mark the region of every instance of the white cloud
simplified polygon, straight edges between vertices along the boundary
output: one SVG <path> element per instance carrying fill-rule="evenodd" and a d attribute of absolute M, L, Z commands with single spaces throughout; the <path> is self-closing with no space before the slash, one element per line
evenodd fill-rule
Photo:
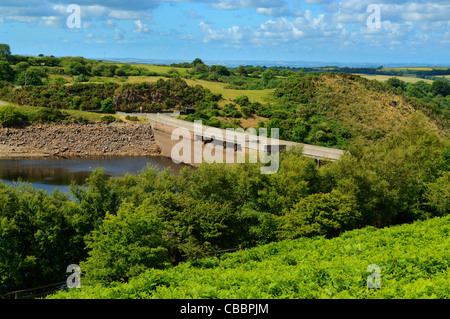
<path fill-rule="evenodd" d="M 59 28 L 63 26 L 63 23 L 62 23 L 60 18 L 55 16 L 49 16 L 47 17 L 41 17 L 43 18 L 39 19 L 38 24 L 39 26 L 48 27 Z"/>
<path fill-rule="evenodd" d="M 287 4 L 285 0 L 223 0 L 219 0 L 221 1 L 214 2 L 211 6 L 216 9 L 223 10 L 228 10 L 247 9 L 251 8 L 256 10 L 256 13 L 270 16 L 274 16 L 291 15 L 290 11 Z"/>
<path fill-rule="evenodd" d="M 139 20 L 134 21 L 134 22 L 136 29 L 135 29 L 131 32 L 136 33 L 148 33 L 150 30 L 147 25 L 143 23 Z"/>
<path fill-rule="evenodd" d="M 150 19 L 153 15 L 149 12 L 133 11 L 125 10 L 112 10 L 108 15 L 109 18 L 117 19 L 122 20 L 133 20 Z"/>

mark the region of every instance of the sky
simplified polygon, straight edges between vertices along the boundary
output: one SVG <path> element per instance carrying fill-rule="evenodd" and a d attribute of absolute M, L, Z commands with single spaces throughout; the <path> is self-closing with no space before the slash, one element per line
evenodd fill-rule
<path fill-rule="evenodd" d="M 13 54 L 33 55 L 78 56 L 89 58 L 116 58 L 159 59 L 189 62 L 197 58 L 207 61 L 303 61 L 372 64 L 418 64 L 450 66 L 450 0 L 415 1 L 397 0 L 392 1 L 376 0 L 189 0 L 0 0 L 0 42 L 9 44 Z"/>

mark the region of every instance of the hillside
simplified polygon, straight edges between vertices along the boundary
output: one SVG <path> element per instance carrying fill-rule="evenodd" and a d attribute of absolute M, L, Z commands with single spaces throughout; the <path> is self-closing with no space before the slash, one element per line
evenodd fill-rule
<path fill-rule="evenodd" d="M 291 76 L 276 89 L 275 94 L 277 101 L 272 107 L 256 114 L 265 116 L 270 119 L 268 127 L 282 127 L 282 138 L 290 140 L 326 146 L 347 146 L 352 139 L 361 138 L 367 141 L 374 141 L 384 138 L 386 134 L 396 132 L 408 122 L 413 114 L 421 112 L 427 116 L 427 127 L 443 136 L 448 137 L 450 132 L 449 119 L 433 104 L 425 103 L 417 99 L 408 97 L 391 86 L 377 81 L 370 81 L 357 75 L 329 73 L 318 75 Z"/>
<path fill-rule="evenodd" d="M 303 69 L 250 66 L 233 68 L 228 68 L 222 65 L 207 65 L 199 58 L 190 63 L 159 65 L 132 64 L 90 60 L 80 57 L 40 57 L 10 56 L 8 68 L 10 75 L 0 83 L 0 98 L 14 104 L 76 110 L 103 111 L 101 103 L 109 99 L 113 101 L 112 111 L 140 111 L 183 110 L 187 107 L 196 109 L 197 113 L 183 118 L 189 121 L 202 120 L 207 125 L 224 128 L 237 127 L 276 128 L 280 129 L 280 138 L 291 141 L 329 147 L 347 148 L 356 140 L 361 139 L 369 143 L 376 141 L 397 130 L 410 120 L 410 116 L 418 111 L 423 112 L 428 119 L 428 127 L 444 137 L 450 136 L 449 114 L 450 104 L 450 83 L 442 79 L 413 81 L 407 80 L 403 75 L 411 75 L 409 70 L 391 70 L 379 68 L 321 68 Z M 444 76 L 448 70 L 434 69 L 417 69 L 415 79 L 433 74 Z M 364 78 L 364 76 L 384 76 L 385 83 Z M 388 76 L 399 76 L 396 80 Z M 360 76 L 351 73 L 365 74 Z"/>
<path fill-rule="evenodd" d="M 146 273 L 131 279 L 128 283 L 114 284 L 108 287 L 100 285 L 85 285 L 81 288 L 57 294 L 48 298 L 203 298 L 241 298 L 245 299 L 298 298 L 302 299 L 325 298 L 438 298 L 445 299 L 450 297 L 449 251 L 450 247 L 450 216 L 376 230 L 373 226 L 347 232 L 333 239 L 325 239 L 321 237 L 287 240 L 233 253 L 223 254 L 220 258 L 210 257 L 191 262 L 186 262 L 167 270 L 150 270 Z M 371 263 L 380 266 L 380 289 L 368 289 L 367 278 L 372 274 L 366 270 Z"/>

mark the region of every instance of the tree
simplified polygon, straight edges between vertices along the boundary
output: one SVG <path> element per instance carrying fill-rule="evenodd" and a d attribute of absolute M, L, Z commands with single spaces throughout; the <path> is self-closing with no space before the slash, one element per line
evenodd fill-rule
<path fill-rule="evenodd" d="M 7 106 L 0 106 L 0 125 L 7 127 L 14 126 L 22 123 L 26 118 L 26 116 L 19 111 L 16 107 L 9 105 L 5 105 Z"/>
<path fill-rule="evenodd" d="M 33 287 L 61 281 L 67 278 L 66 270 L 67 266 L 84 258 L 84 254 L 81 239 L 75 232 L 73 227 L 77 220 L 71 220 L 72 212 L 76 210 L 75 204 L 65 195 L 59 192 L 55 192 L 50 196 L 43 191 L 33 189 L 30 185 L 22 184 L 17 187 L 13 187 L 0 183 L 0 292 L 4 292 Z"/>
<path fill-rule="evenodd" d="M 239 96 L 235 99 L 235 103 L 236 103 L 241 106 L 248 106 L 250 104 L 250 100 L 249 100 L 248 96 L 244 95 L 240 96 Z"/>
<path fill-rule="evenodd" d="M 443 216 L 447 215 L 450 211 L 450 172 L 448 171 L 442 173 L 444 174 L 435 181 L 437 182 L 427 184 L 427 192 L 425 193 L 425 197 L 428 201 L 428 205 L 433 208 L 438 216 Z"/>
<path fill-rule="evenodd" d="M 262 78 L 265 84 L 266 82 L 266 84 L 271 80 L 275 78 L 274 72 L 273 74 L 272 70 L 267 70 L 262 73 Z"/>
<path fill-rule="evenodd" d="M 7 44 L 0 44 L 0 60 L 9 60 L 9 59 L 11 55 L 10 46 Z"/>
<path fill-rule="evenodd" d="M 431 85 L 423 81 L 419 81 L 415 83 L 408 83 L 406 87 L 406 92 L 407 96 L 411 97 L 422 98 L 427 96 L 430 91 Z"/>
<path fill-rule="evenodd" d="M 211 67 L 211 71 L 215 72 L 219 75 L 225 76 L 229 76 L 231 74 L 226 66 L 220 65 L 212 65 Z"/>
<path fill-rule="evenodd" d="M 17 63 L 15 66 L 15 70 L 18 74 L 19 73 L 26 71 L 30 66 L 31 65 L 27 62 L 22 61 L 22 62 Z"/>
<path fill-rule="evenodd" d="M 197 58 L 190 64 L 194 67 L 198 65 L 204 64 L 204 62 L 199 58 Z"/>
<path fill-rule="evenodd" d="M 247 71 L 245 67 L 241 65 L 242 66 L 239 66 L 236 70 L 236 74 L 239 75 L 243 76 L 247 76 Z"/>
<path fill-rule="evenodd" d="M 108 183 L 105 177 L 103 168 L 95 168 L 87 180 L 85 185 L 81 186 L 73 183 L 70 186 L 70 190 L 73 197 L 80 207 L 78 215 L 79 222 L 78 225 L 79 226 L 78 231 L 80 234 L 85 235 L 94 229 L 98 229 L 98 228 L 106 214 L 108 212 L 112 214 L 116 212 L 120 204 L 117 195 Z"/>
<path fill-rule="evenodd" d="M 435 80 L 432 84 L 430 89 L 434 97 L 440 95 L 443 97 L 450 95 L 450 82 L 442 80 Z"/>
<path fill-rule="evenodd" d="M 39 86 L 44 84 L 43 78 L 44 79 L 48 78 L 48 76 L 45 72 L 44 69 L 36 67 L 30 67 L 18 75 L 16 81 L 16 85 L 30 85 Z"/>
<path fill-rule="evenodd" d="M 85 65 L 82 64 L 82 63 L 74 61 L 72 61 L 68 63 L 65 69 L 65 72 L 70 75 L 74 75 L 87 74 L 87 71 Z"/>
<path fill-rule="evenodd" d="M 11 67 L 8 62 L 0 60 L 0 81 L 14 82 L 15 73 L 13 69 Z"/>
<path fill-rule="evenodd" d="M 287 238 L 297 238 L 305 236 L 317 236 L 324 235 L 331 237 L 339 235 L 341 232 L 355 228 L 361 215 L 357 210 L 356 200 L 352 197 L 333 190 L 332 192 L 323 194 L 314 194 L 302 199 L 285 215 L 280 217 L 282 224 L 279 230 L 279 237 L 284 239 Z"/>
<path fill-rule="evenodd" d="M 149 200 L 145 200 L 140 206 L 136 207 L 124 200 L 116 215 L 107 213 L 99 229 L 94 231 L 88 236 L 87 247 L 90 251 L 88 259 L 80 265 L 89 279 L 102 281 L 102 283 L 116 281 L 130 278 L 152 268 L 165 268 L 170 265 L 168 258 L 168 253 L 163 236 L 163 222 L 158 216 L 158 207 L 152 204 Z"/>
<path fill-rule="evenodd" d="M 101 102 L 101 111 L 104 113 L 114 113 L 114 107 L 113 102 L 111 98 L 107 98 Z"/>
<path fill-rule="evenodd" d="M 398 88 L 402 90 L 406 87 L 406 83 L 397 78 L 393 77 L 394 78 L 390 78 L 386 81 L 386 85 L 387 84 L 395 88 Z"/>

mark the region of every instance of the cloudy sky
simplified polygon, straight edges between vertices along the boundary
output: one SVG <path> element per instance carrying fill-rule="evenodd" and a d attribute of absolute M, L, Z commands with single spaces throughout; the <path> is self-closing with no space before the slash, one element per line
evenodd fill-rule
<path fill-rule="evenodd" d="M 122 58 L 192 60 L 199 56 L 202 60 L 247 61 L 309 61 L 355 63 L 422 63 L 438 65 L 450 65 L 450 0 L 415 1 L 397 0 L 392 1 L 380 0 L 215 0 L 6 0 L 0 0 L 0 43 L 9 43 L 14 54 L 69 56 L 84 56 L 90 58 Z M 81 11 L 77 20 L 77 10 L 71 4 L 77 5 Z M 79 29 L 75 23 L 79 21 Z"/>

